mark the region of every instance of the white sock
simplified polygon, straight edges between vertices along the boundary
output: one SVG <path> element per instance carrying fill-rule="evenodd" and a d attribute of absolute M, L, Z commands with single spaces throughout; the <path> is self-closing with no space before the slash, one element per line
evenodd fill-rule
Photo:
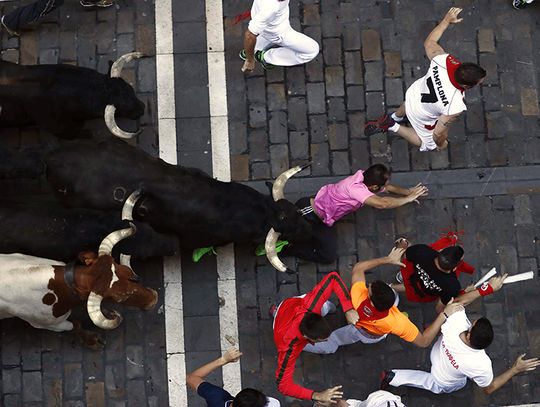
<path fill-rule="evenodd" d="M 396 122 L 393 126 L 389 127 L 388 130 L 396 133 L 400 127 L 400 124 Z"/>
<path fill-rule="evenodd" d="M 395 111 L 391 116 L 392 118 L 395 122 L 399 122 L 403 121 L 404 117 L 397 116 Z"/>

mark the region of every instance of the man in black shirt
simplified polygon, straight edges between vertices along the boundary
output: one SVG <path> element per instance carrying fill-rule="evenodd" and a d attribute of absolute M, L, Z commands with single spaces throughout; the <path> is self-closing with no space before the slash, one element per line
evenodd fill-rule
<path fill-rule="evenodd" d="M 477 289 L 472 288 L 463 290 L 455 272 L 463 258 L 464 252 L 463 247 L 456 245 L 437 251 L 424 244 L 418 244 L 407 248 L 404 252 L 404 262 L 409 262 L 413 267 L 403 267 L 401 271 L 403 283 L 398 285 L 392 284 L 392 288 L 399 292 L 405 292 L 408 300 L 415 302 L 427 302 L 438 301 L 436 307 L 437 311 L 441 312 L 446 304 L 454 297 L 458 303 L 466 305 L 481 296 L 488 295 L 500 289 L 507 274 L 500 277 L 494 277 Z"/>

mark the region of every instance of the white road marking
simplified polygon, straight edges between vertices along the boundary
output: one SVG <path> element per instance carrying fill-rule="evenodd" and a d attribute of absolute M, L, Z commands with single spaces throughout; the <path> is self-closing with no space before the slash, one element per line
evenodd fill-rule
<path fill-rule="evenodd" d="M 176 113 L 174 90 L 173 22 L 172 13 L 172 0 L 157 0 L 155 4 L 156 44 L 157 99 L 158 119 L 159 149 L 159 157 L 171 164 L 177 164 Z M 180 256 L 163 258 L 164 286 L 164 303 L 166 338 L 167 365 L 169 405 L 173 407 L 187 406 L 187 391 L 185 383 L 186 372 L 183 319 L 183 307 L 181 261 Z"/>
<path fill-rule="evenodd" d="M 206 0 L 207 40 L 207 52 L 211 135 L 213 176 L 222 181 L 231 181 L 230 164 L 227 99 L 223 28 L 222 0 Z M 235 270 L 234 251 L 233 245 L 231 244 L 217 249 L 218 292 L 222 305 L 219 311 L 221 351 L 231 348 L 231 342 L 235 342 L 235 347 L 239 347 Z M 240 363 L 231 363 L 223 367 L 222 371 L 224 388 L 233 395 L 237 394 L 241 389 L 241 374 Z"/>

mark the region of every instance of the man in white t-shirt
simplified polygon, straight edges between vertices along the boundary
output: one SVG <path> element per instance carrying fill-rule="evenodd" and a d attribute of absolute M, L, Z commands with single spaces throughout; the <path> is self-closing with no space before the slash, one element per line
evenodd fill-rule
<path fill-rule="evenodd" d="M 251 20 L 244 35 L 244 48 L 239 55 L 244 61 L 242 72 L 250 72 L 254 70 L 256 60 L 261 63 L 264 69 L 268 69 L 274 66 L 292 66 L 307 63 L 316 57 L 319 52 L 319 46 L 317 42 L 304 34 L 298 32 L 291 27 L 289 20 L 289 0 L 254 0 L 251 10 Z"/>
<path fill-rule="evenodd" d="M 335 403 L 327 403 L 315 402 L 313 407 L 406 407 L 401 400 L 401 397 L 386 391 L 379 390 L 370 394 L 365 401 L 354 399 L 340 400 Z"/>
<path fill-rule="evenodd" d="M 519 356 L 512 367 L 500 375 L 494 378 L 491 360 L 484 350 L 493 342 L 494 333 L 491 324 L 487 318 L 480 318 L 471 324 L 463 310 L 448 316 L 447 320 L 441 327 L 442 334 L 433 347 L 430 356 L 432 365 L 430 373 L 423 371 L 415 370 L 395 369 L 383 372 L 382 376 L 381 389 L 385 389 L 389 385 L 397 387 L 402 385 L 426 389 L 434 393 L 450 393 L 465 387 L 468 378 L 474 381 L 487 394 L 491 394 L 502 386 L 515 375 L 522 372 L 536 369 L 540 364 L 540 360 L 536 358 L 524 360 L 524 354 Z"/>
<path fill-rule="evenodd" d="M 445 31 L 451 24 L 456 24 L 462 21 L 458 16 L 462 9 L 454 7 L 449 10 L 443 19 L 427 37 L 424 44 L 426 54 L 431 62 L 427 74 L 413 83 L 407 90 L 405 100 L 398 110 L 390 116 L 386 114 L 375 121 L 368 122 L 365 127 L 366 136 L 390 130 L 396 133 L 412 144 L 419 147 L 420 151 L 442 150 L 448 147 L 447 139 L 450 125 L 458 119 L 460 114 L 467 109 L 464 100 L 464 91 L 482 83 L 486 75 L 486 71 L 475 63 L 461 63 L 452 55 L 445 52 L 438 42 Z M 400 125 L 406 115 L 412 127 Z"/>

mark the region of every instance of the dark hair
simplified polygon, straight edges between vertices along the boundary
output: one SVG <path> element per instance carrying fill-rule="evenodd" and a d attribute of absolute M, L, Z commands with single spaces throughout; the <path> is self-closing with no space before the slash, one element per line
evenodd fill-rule
<path fill-rule="evenodd" d="M 377 310 L 381 311 L 385 311 L 389 309 L 394 305 L 396 297 L 394 292 L 390 286 L 386 283 L 380 280 L 378 280 L 371 283 L 371 294 L 369 298 Z"/>
<path fill-rule="evenodd" d="M 487 318 L 483 317 L 478 319 L 474 325 L 471 329 L 469 339 L 471 346 L 475 349 L 484 349 L 488 347 L 492 342 L 494 337 L 494 332 L 492 326 L 490 322 Z"/>
<path fill-rule="evenodd" d="M 300 324 L 299 329 L 301 333 L 309 339 L 313 340 L 326 339 L 330 336 L 331 330 L 328 324 L 324 318 L 320 315 L 312 312 L 307 312 L 303 318 Z"/>
<path fill-rule="evenodd" d="M 476 64 L 472 63 L 463 63 L 455 70 L 455 77 L 457 82 L 461 85 L 465 85 L 469 87 L 473 87 L 477 85 L 480 80 L 486 76 L 486 71 L 480 66 Z"/>
<path fill-rule="evenodd" d="M 233 407 L 264 407 L 268 401 L 266 396 L 261 392 L 257 390 L 250 388 L 245 388 L 238 393 L 233 400 Z"/>
<path fill-rule="evenodd" d="M 390 177 L 392 171 L 383 164 L 375 164 L 367 168 L 363 173 L 364 180 L 363 183 L 367 186 L 377 186 L 381 187 L 384 186 Z"/>
<path fill-rule="evenodd" d="M 464 252 L 463 248 L 460 246 L 451 246 L 446 248 L 439 252 L 438 257 L 438 261 L 439 265 L 443 270 L 447 271 L 451 271 L 458 265 L 461 260 L 463 256 Z"/>

